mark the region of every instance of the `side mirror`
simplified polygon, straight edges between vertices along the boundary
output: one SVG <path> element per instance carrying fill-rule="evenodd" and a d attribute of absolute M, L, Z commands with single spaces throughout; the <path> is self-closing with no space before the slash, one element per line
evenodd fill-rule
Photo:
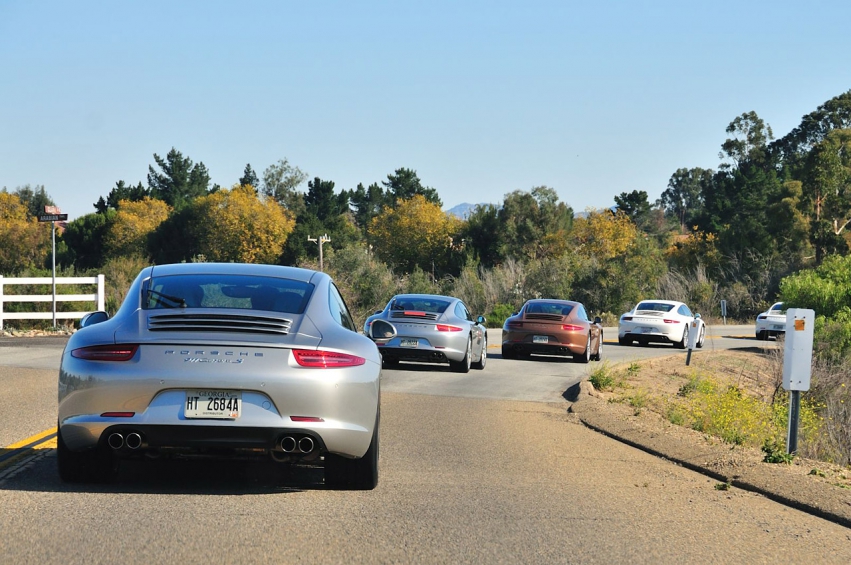
<path fill-rule="evenodd" d="M 379 310 L 375 311 L 373 315 L 382 313 L 384 311 L 382 310 Z"/>
<path fill-rule="evenodd" d="M 368 332 L 368 336 L 374 340 L 389 340 L 396 336 L 396 328 L 391 324 L 383 320 L 374 320 L 370 325 Z"/>
<path fill-rule="evenodd" d="M 106 321 L 109 319 L 108 313 L 104 311 L 96 311 L 87 314 L 83 316 L 80 320 L 79 325 L 80 328 L 84 328 L 92 325 Z"/>
<path fill-rule="evenodd" d="M 483 316 L 479 315 L 476 319 L 476 322 L 481 325 L 485 325 L 486 323 L 486 318 Z"/>
<path fill-rule="evenodd" d="M 696 319 L 700 319 L 701 317 L 702 316 L 698 313 L 695 313 L 694 318 Z"/>
<path fill-rule="evenodd" d="M 594 318 L 594 323 L 597 324 L 602 324 L 602 318 L 598 316 Z"/>

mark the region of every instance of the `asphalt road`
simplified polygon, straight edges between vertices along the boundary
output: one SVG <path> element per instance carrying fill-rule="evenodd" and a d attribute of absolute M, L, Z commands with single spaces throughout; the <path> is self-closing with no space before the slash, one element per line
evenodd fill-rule
<path fill-rule="evenodd" d="M 736 489 L 717 490 L 715 481 L 602 436 L 578 424 L 562 394 L 593 367 L 558 361 L 504 361 L 493 346 L 487 369 L 465 375 L 404 365 L 383 375 L 380 483 L 372 492 L 343 492 L 324 489 L 318 468 L 289 473 L 271 464 L 136 463 L 123 466 L 116 484 L 87 486 L 61 484 L 56 474 L 54 449 L 35 449 L 12 465 L 0 466 L 0 563 L 270 563 L 293 562 L 318 563 L 707 563 L 847 563 L 851 557 L 851 530 Z M 0 445 L 10 446 L 55 425 L 56 369 L 61 345 L 39 342 L 23 348 L 0 342 Z M 626 348 L 608 344 L 603 356 L 611 359 L 672 353 L 670 348 Z M 755 341 L 718 334 L 706 347 L 755 347 Z M 47 363 L 53 355 L 52 367 L 17 366 Z"/>

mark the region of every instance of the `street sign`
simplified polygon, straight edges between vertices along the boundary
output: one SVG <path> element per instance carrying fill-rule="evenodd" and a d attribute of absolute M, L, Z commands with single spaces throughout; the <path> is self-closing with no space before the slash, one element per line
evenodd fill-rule
<path fill-rule="evenodd" d="M 38 216 L 38 221 L 41 222 L 66 221 L 68 218 L 68 214 L 43 214 Z"/>
<path fill-rule="evenodd" d="M 58 206 L 52 205 L 45 205 L 44 208 L 44 213 L 47 214 L 60 214 L 61 212 L 60 208 Z"/>

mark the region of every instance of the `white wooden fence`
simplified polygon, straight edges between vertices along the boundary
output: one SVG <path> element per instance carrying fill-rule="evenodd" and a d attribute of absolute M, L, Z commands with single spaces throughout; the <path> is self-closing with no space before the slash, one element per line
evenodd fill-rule
<path fill-rule="evenodd" d="M 104 275 L 101 274 L 93 277 L 57 277 L 55 281 L 57 286 L 65 284 L 86 285 L 96 285 L 96 292 L 91 294 L 56 294 L 55 303 L 53 294 L 41 295 L 21 295 L 4 293 L 4 286 L 44 284 L 52 285 L 54 279 L 50 277 L 35 277 L 5 278 L 0 274 L 0 330 L 3 330 L 4 320 L 37 319 L 44 319 L 53 320 L 55 325 L 56 319 L 79 319 L 89 312 L 54 312 L 57 302 L 96 302 L 96 310 L 105 310 Z M 50 312 L 4 312 L 4 304 L 14 302 L 50 302 L 54 304 Z"/>

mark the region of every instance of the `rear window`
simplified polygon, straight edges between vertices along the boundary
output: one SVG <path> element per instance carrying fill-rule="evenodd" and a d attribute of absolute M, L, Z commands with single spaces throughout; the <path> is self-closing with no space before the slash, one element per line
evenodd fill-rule
<path fill-rule="evenodd" d="M 428 298 L 404 297 L 400 297 L 394 300 L 390 308 L 391 311 L 415 311 L 442 314 L 449 306 L 450 302 L 445 300 Z"/>
<path fill-rule="evenodd" d="M 313 290 L 313 285 L 295 280 L 255 276 L 198 274 L 200 275 L 174 275 L 151 278 L 143 288 L 142 304 L 144 309 L 193 308 L 218 308 L 266 311 L 299 314 L 303 312 Z"/>
<path fill-rule="evenodd" d="M 636 311 L 646 311 L 667 312 L 671 311 L 675 307 L 671 304 L 652 302 L 642 302 L 636 307 Z"/>
<path fill-rule="evenodd" d="M 526 313 L 564 315 L 568 315 L 573 309 L 573 305 L 560 303 L 536 302 L 527 304 Z"/>

